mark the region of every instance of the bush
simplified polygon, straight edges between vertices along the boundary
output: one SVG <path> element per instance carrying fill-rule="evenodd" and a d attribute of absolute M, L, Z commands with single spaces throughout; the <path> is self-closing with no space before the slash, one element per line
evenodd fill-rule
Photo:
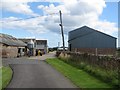
<path fill-rule="evenodd" d="M 113 69 L 109 69 L 109 68 L 112 63 L 110 62 L 114 62 L 113 64 L 117 64 L 115 62 L 114 60 L 111 60 L 111 58 L 106 56 L 105 57 L 101 57 L 97 59 L 97 61 L 94 61 L 95 58 L 97 58 L 93 56 L 93 58 L 87 54 L 79 55 L 74 53 L 74 55 L 68 54 L 71 56 L 67 57 L 65 54 L 65 56 L 61 54 L 59 54 L 59 58 L 65 62 L 77 68 L 83 69 L 85 71 L 93 76 L 95 76 L 95 77 L 100 79 L 101 80 L 114 86 L 117 87 L 119 86 L 118 79 L 118 69 L 115 68 L 113 71 Z M 88 59 L 92 59 L 88 61 L 87 59 Z M 102 61 L 102 62 L 100 61 L 101 59 Z M 85 57 L 86 59 L 84 59 Z M 95 63 L 97 62 L 97 64 Z M 77 58 L 74 58 L 75 57 Z M 108 63 L 109 62 L 111 63 Z"/>
<path fill-rule="evenodd" d="M 62 53 L 60 52 L 56 52 L 56 57 L 60 57 L 58 56 Z"/>

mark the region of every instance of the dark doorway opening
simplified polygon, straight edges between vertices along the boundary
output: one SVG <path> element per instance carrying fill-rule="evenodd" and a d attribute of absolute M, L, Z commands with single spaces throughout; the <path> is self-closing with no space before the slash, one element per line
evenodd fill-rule
<path fill-rule="evenodd" d="M 69 44 L 69 51 L 71 51 L 71 44 Z"/>

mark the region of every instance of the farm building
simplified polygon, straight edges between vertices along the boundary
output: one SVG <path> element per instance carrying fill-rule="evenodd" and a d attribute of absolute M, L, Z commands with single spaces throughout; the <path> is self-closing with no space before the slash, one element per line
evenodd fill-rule
<path fill-rule="evenodd" d="M 39 50 L 43 52 L 45 55 L 48 51 L 47 40 L 36 40 L 36 55 L 38 50 Z"/>
<path fill-rule="evenodd" d="M 23 42 L 17 39 L 16 38 L 6 34 L 1 34 L 0 32 L 0 46 L 1 46 L 0 50 L 1 48 L 0 53 L 1 57 L 4 57 L 2 58 L 7 57 L 5 58 L 10 57 L 15 57 L 24 55 L 24 50 L 26 46 L 27 45 Z"/>
<path fill-rule="evenodd" d="M 75 52 L 87 53 L 91 54 L 108 55 L 114 55 L 116 51 L 116 38 L 107 34 L 101 32 L 93 29 L 86 26 L 84 26 L 82 27 L 69 32 L 69 38 L 68 42 L 69 46 L 69 50 Z"/>
<path fill-rule="evenodd" d="M 23 38 L 19 39 L 20 40 L 27 44 L 27 47 L 30 51 L 32 56 L 38 55 L 37 54 L 39 49 L 43 54 L 46 54 L 48 50 L 47 44 L 47 40 L 37 40 L 34 38 L 28 38 L 30 39 L 25 38 L 21 39 Z"/>
<path fill-rule="evenodd" d="M 35 55 L 35 47 L 36 39 L 32 38 L 27 39 L 25 38 L 21 39 L 23 38 L 19 39 L 20 40 L 27 44 L 27 46 L 26 53 L 27 51 L 26 56 L 28 53 L 29 50 L 30 52 L 32 57 L 33 56 Z"/>

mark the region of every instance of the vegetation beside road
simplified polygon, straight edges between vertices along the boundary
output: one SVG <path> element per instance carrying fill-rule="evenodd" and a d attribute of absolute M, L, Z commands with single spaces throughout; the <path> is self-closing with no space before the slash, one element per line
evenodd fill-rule
<path fill-rule="evenodd" d="M 63 53 L 57 52 L 56 55 L 58 58 L 66 63 L 68 63 L 70 65 L 79 69 L 82 69 L 83 70 L 92 76 L 93 76 L 102 81 L 106 83 L 111 84 L 114 88 L 118 88 L 120 87 L 119 76 L 119 72 L 118 74 L 119 68 L 119 60 L 117 58 L 106 56 L 101 56 L 89 55 L 85 53 L 85 54 L 76 53 L 72 52 L 66 52 L 64 56 Z"/>
<path fill-rule="evenodd" d="M 46 62 L 53 66 L 55 68 L 59 71 L 65 76 L 71 80 L 77 87 L 82 88 L 112 88 L 112 86 L 99 80 L 96 78 L 90 75 L 81 69 L 76 68 L 62 61 L 57 58 L 52 58 L 54 59 L 47 59 L 47 61 Z"/>
<path fill-rule="evenodd" d="M 120 57 L 120 49 L 117 50 L 118 57 Z"/>
<path fill-rule="evenodd" d="M 3 88 L 5 88 L 9 83 L 12 77 L 12 72 L 11 68 L 7 66 L 8 67 L 1 67 L 0 70 L 0 90 Z"/>

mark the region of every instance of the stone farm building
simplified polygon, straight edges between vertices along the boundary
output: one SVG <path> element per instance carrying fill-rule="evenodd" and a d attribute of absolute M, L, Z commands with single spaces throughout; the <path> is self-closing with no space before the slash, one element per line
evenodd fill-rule
<path fill-rule="evenodd" d="M 12 57 L 23 56 L 24 54 L 24 50 L 27 45 L 23 42 L 19 40 L 12 36 L 5 34 L 1 34 L 0 32 L 0 47 L 1 51 L 0 49 L 0 54 L 2 58 Z"/>
<path fill-rule="evenodd" d="M 48 51 L 47 40 L 38 40 L 34 38 L 20 38 L 22 39 L 18 39 L 20 40 L 27 44 L 27 47 L 30 51 L 32 56 L 38 55 L 37 54 L 38 50 L 39 50 L 44 54 L 46 54 Z"/>
<path fill-rule="evenodd" d="M 82 27 L 69 32 L 69 38 L 68 42 L 69 46 L 69 50 L 75 52 L 87 53 L 92 54 L 107 55 L 114 55 L 116 52 L 116 38 L 107 34 L 101 32 L 93 29 L 86 26 L 84 26 Z"/>

